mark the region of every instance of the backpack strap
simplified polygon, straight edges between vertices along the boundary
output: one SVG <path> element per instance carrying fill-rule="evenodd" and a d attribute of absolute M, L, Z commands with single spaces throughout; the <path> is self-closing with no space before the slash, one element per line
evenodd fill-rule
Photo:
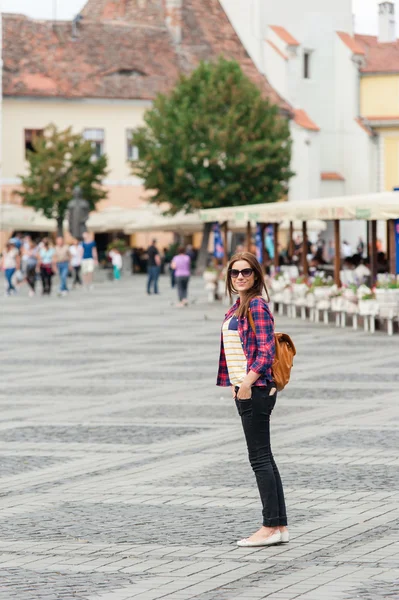
<path fill-rule="evenodd" d="M 251 328 L 254 334 L 256 335 L 256 329 L 255 324 L 253 318 L 253 317 L 250 310 L 248 310 L 248 314 L 247 317 Z"/>

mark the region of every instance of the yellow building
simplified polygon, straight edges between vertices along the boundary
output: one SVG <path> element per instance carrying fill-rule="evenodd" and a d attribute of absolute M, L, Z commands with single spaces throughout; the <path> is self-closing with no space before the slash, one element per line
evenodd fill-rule
<path fill-rule="evenodd" d="M 392 26 L 390 30 L 380 30 L 380 37 L 360 35 L 355 35 L 355 41 L 363 50 L 363 64 L 360 70 L 360 113 L 364 123 L 371 128 L 374 135 L 378 136 L 379 158 L 376 166 L 379 191 L 392 191 L 395 187 L 399 187 L 399 42 L 396 38 L 394 23 L 391 19 Z M 380 25 L 385 16 L 394 15 L 392 2 L 382 2 L 380 6 Z"/>
<path fill-rule="evenodd" d="M 130 131 L 143 123 L 143 115 L 158 92 L 167 92 L 177 80 L 181 72 L 190 72 L 202 60 L 209 60 L 222 54 L 238 61 L 244 71 L 261 89 L 264 95 L 288 111 L 289 107 L 278 96 L 252 62 L 227 18 L 218 0 L 194 0 L 188 4 L 180 0 L 88 0 L 80 16 L 72 22 L 35 21 L 21 15 L 7 14 L 3 15 L 3 127 L 2 202 L 18 202 L 18 176 L 26 171 L 25 155 L 35 135 L 39 135 L 47 124 L 53 123 L 60 128 L 71 127 L 93 143 L 96 154 L 106 153 L 109 160 L 109 175 L 104 184 L 108 192 L 108 199 L 100 204 L 99 209 L 110 206 L 133 208 L 146 202 L 142 182 L 131 174 L 129 163 L 137 151 L 130 142 Z M 152 236 L 148 233 L 138 235 L 134 243 L 144 246 Z M 172 239 L 169 233 L 168 238 L 158 239 L 162 244 Z"/>

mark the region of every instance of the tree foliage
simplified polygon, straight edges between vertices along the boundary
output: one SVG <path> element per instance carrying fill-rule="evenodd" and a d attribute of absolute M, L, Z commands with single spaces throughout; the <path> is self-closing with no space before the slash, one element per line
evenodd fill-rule
<path fill-rule="evenodd" d="M 81 135 L 72 133 L 72 128 L 59 131 L 55 125 L 49 125 L 44 131 L 44 136 L 36 136 L 33 142 L 34 150 L 27 153 L 28 167 L 28 173 L 21 176 L 23 192 L 19 192 L 25 203 L 37 210 L 42 210 L 46 217 L 56 219 L 59 233 L 62 233 L 63 223 L 67 210 L 68 203 L 72 199 L 75 186 L 79 185 L 85 198 L 93 209 L 98 201 L 106 197 L 106 192 L 101 186 L 107 167 L 107 156 L 96 157 L 93 152 L 92 143 L 83 139 Z"/>
<path fill-rule="evenodd" d="M 276 201 L 286 196 L 289 180 L 294 174 L 290 171 L 291 143 L 287 119 L 278 115 L 278 108 L 262 97 L 261 92 L 243 73 L 238 63 L 220 58 L 216 63 L 202 63 L 190 76 L 182 76 L 170 95 L 158 95 L 153 106 L 145 115 L 145 124 L 134 132 L 132 142 L 138 147 L 139 159 L 133 163 L 133 172 L 144 180 L 146 189 L 156 190 L 151 200 L 157 203 L 169 202 L 172 214 L 180 210 L 191 212 L 197 209 Z"/>

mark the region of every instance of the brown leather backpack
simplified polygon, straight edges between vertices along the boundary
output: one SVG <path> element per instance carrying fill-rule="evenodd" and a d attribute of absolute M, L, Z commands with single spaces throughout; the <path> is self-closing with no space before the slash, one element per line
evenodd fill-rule
<path fill-rule="evenodd" d="M 277 332 L 274 334 L 275 342 L 275 356 L 272 367 L 272 375 L 278 391 L 283 390 L 289 382 L 294 357 L 296 354 L 296 349 L 292 340 L 288 334 Z M 250 310 L 248 313 L 248 320 L 253 332 L 256 333 L 255 324 Z"/>

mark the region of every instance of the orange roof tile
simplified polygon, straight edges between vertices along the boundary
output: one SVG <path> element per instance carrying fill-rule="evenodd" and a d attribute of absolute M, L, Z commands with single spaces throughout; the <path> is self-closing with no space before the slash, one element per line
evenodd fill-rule
<path fill-rule="evenodd" d="M 324 181 L 345 181 L 345 178 L 340 174 L 336 172 L 322 172 L 321 175 L 321 180 Z"/>
<path fill-rule="evenodd" d="M 279 49 L 274 43 L 269 40 L 267 40 L 267 43 L 280 55 L 283 59 L 288 60 L 288 56 Z"/>
<path fill-rule="evenodd" d="M 370 136 L 374 135 L 373 134 L 372 130 L 367 126 L 361 118 L 356 118 L 355 120 L 362 129 Z"/>
<path fill-rule="evenodd" d="M 376 36 L 363 35 L 355 34 L 355 42 L 362 47 L 366 58 L 365 64 L 361 69 L 362 73 L 399 73 L 399 39 L 391 43 L 381 43 Z"/>
<path fill-rule="evenodd" d="M 355 38 L 354 38 L 349 34 L 345 32 L 343 32 L 337 31 L 337 34 L 347 47 L 351 50 L 353 54 L 364 55 L 365 55 L 365 52 L 361 44 L 358 43 Z"/>
<path fill-rule="evenodd" d="M 301 127 L 313 131 L 320 131 L 320 129 L 310 118 L 306 112 L 302 109 L 295 109 L 294 112 L 294 122 Z"/>
<path fill-rule="evenodd" d="M 294 46 L 299 46 L 300 44 L 286 29 L 280 26 L 270 26 L 270 27 L 286 44 Z"/>

